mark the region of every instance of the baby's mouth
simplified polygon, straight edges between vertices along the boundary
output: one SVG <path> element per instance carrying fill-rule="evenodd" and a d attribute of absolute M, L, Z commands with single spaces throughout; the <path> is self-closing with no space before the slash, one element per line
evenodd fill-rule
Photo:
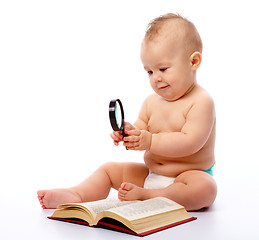
<path fill-rule="evenodd" d="M 158 87 L 159 90 L 163 90 L 169 87 L 169 85 L 164 85 L 166 86 L 162 86 Z"/>

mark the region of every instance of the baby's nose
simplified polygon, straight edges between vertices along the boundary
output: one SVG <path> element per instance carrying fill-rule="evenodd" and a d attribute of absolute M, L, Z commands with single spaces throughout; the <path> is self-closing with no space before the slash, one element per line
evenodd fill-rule
<path fill-rule="evenodd" d="M 160 73 L 155 73 L 153 77 L 155 78 L 153 79 L 155 83 L 160 82 L 162 81 L 162 77 L 161 77 Z"/>

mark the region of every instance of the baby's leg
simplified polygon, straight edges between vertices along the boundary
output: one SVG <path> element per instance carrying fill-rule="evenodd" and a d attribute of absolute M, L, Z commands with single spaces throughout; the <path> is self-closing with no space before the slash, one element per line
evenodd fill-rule
<path fill-rule="evenodd" d="M 136 185 L 143 186 L 146 177 L 148 173 L 148 170 L 144 164 L 134 163 L 118 163 L 112 162 L 105 164 L 98 169 L 89 177 L 77 186 L 70 188 L 66 189 L 62 189 L 42 190 L 38 191 L 38 197 L 41 204 L 43 208 L 56 208 L 59 204 L 71 202 L 83 202 L 94 201 L 104 199 L 107 197 L 110 191 L 111 187 L 118 190 L 121 185 L 123 181 L 131 182 Z"/>
<path fill-rule="evenodd" d="M 122 200 L 143 200 L 159 196 L 166 197 L 175 201 L 184 206 L 188 210 L 198 210 L 205 207 L 209 207 L 214 201 L 216 197 L 217 191 L 217 187 L 215 182 L 213 178 L 208 174 L 202 171 L 192 170 L 193 171 L 188 171 L 181 174 L 175 179 L 174 183 L 166 188 L 162 189 L 145 189 L 130 183 L 123 183 L 119 191 L 119 198 Z"/>

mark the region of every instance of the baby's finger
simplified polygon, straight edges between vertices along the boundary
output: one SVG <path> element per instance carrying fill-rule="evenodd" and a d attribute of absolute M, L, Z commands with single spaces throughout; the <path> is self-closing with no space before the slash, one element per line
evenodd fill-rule
<path fill-rule="evenodd" d="M 122 144 L 126 147 L 128 148 L 126 149 L 133 150 L 134 150 L 138 148 L 139 144 L 138 142 L 125 142 Z"/>
<path fill-rule="evenodd" d="M 113 134 L 118 137 L 122 136 L 122 132 L 120 131 L 113 131 Z"/>
<path fill-rule="evenodd" d="M 135 129 L 133 130 L 129 130 L 125 131 L 126 134 L 130 136 L 135 135 L 136 136 L 140 136 L 141 132 L 139 129 Z"/>
<path fill-rule="evenodd" d="M 121 133 L 114 131 L 115 132 L 111 133 L 111 138 L 116 141 L 122 141 L 123 136 L 122 135 Z"/>
<path fill-rule="evenodd" d="M 133 125 L 128 122 L 125 122 L 124 125 L 124 129 L 127 130 L 131 130 L 136 129 Z"/>
<path fill-rule="evenodd" d="M 123 141 L 128 142 L 132 142 L 130 143 L 135 142 L 139 142 L 139 136 L 133 136 L 135 135 L 131 136 L 127 136 L 123 138 Z"/>
<path fill-rule="evenodd" d="M 117 136 L 113 133 L 111 133 L 110 136 L 114 141 L 117 140 Z"/>

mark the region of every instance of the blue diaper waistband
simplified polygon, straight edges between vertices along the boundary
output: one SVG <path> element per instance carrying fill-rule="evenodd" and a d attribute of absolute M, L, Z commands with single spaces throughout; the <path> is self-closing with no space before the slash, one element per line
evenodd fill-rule
<path fill-rule="evenodd" d="M 206 170 L 202 170 L 205 172 L 211 175 L 212 177 L 213 175 L 213 169 L 215 165 L 215 163 L 212 167 Z"/>

